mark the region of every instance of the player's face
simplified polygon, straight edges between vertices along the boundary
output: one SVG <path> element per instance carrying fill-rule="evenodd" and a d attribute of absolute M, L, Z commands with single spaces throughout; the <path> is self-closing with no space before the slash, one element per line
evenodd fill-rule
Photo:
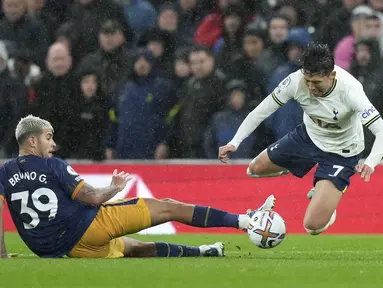
<path fill-rule="evenodd" d="M 335 76 L 335 71 L 333 71 L 329 76 L 325 75 L 315 74 L 304 73 L 305 84 L 306 84 L 311 94 L 315 97 L 320 97 L 322 96 L 332 87 Z"/>
<path fill-rule="evenodd" d="M 53 132 L 51 129 L 45 128 L 47 129 L 43 129 L 43 132 L 38 139 L 38 143 L 37 147 L 38 151 L 40 157 L 47 158 L 51 158 L 56 149 L 56 144 L 53 139 Z"/>

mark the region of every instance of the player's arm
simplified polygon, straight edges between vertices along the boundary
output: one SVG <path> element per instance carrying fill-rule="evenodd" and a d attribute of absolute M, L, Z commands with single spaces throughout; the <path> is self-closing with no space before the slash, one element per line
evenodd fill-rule
<path fill-rule="evenodd" d="M 236 133 L 234 137 L 227 145 L 232 145 L 237 149 L 244 139 L 246 139 L 262 122 L 284 104 L 278 104 L 274 99 L 274 92 L 268 96 L 252 111 L 248 115 L 241 124 Z"/>
<path fill-rule="evenodd" d="M 366 159 L 364 163 L 374 169 L 375 166 L 379 164 L 383 156 L 383 121 L 380 115 L 378 115 L 373 123 L 371 123 L 368 127 L 371 132 L 375 135 L 375 138 L 373 146 L 369 155 Z"/>
<path fill-rule="evenodd" d="M 52 172 L 60 183 L 62 188 L 66 193 L 70 197 L 91 205 L 98 205 L 109 200 L 125 188 L 126 184 L 131 178 L 129 175 L 122 172 L 118 173 L 115 169 L 112 176 L 112 181 L 110 186 L 102 188 L 96 188 L 86 183 L 78 173 L 66 162 L 57 158 L 51 158 L 46 161 Z"/>
<path fill-rule="evenodd" d="M 283 80 L 273 92 L 269 95 L 247 116 L 238 129 L 234 137 L 228 144 L 224 146 L 219 148 L 219 159 L 225 163 L 228 159 L 228 153 L 233 152 L 238 149 L 239 146 L 242 142 L 245 139 L 268 117 L 272 114 L 279 108 L 284 105 L 287 101 L 293 98 L 295 90 L 296 83 L 291 83 L 291 75 Z"/>
<path fill-rule="evenodd" d="M 3 216 L 4 204 L 4 200 L 2 195 L 0 195 L 0 258 L 8 258 L 8 255 L 5 247 L 4 234 L 4 225 Z"/>
<path fill-rule="evenodd" d="M 360 86 L 355 90 L 358 95 L 349 95 L 353 106 L 355 110 L 359 113 L 362 124 L 370 130 L 375 136 L 375 140 L 373 146 L 369 155 L 363 164 L 357 165 L 356 169 L 361 175 L 361 176 L 366 182 L 369 181 L 371 175 L 374 171 L 375 166 L 380 162 L 383 156 L 383 121 L 380 114 L 372 104 L 364 93 L 362 85 L 358 85 Z"/>
<path fill-rule="evenodd" d="M 107 187 L 101 188 L 96 188 L 92 186 L 87 183 L 85 183 L 77 192 L 74 196 L 75 196 L 74 199 L 76 199 L 82 202 L 92 205 L 100 205 L 103 203 L 108 201 L 114 197 L 119 191 L 118 187 L 113 185 Z"/>
<path fill-rule="evenodd" d="M 114 197 L 117 193 L 121 191 L 125 188 L 126 184 L 131 178 L 129 174 L 125 174 L 124 172 L 117 173 L 116 169 L 113 174 L 112 179 L 111 185 L 106 187 L 100 188 L 96 188 L 84 182 L 78 185 L 79 189 L 73 193 L 72 198 L 76 199 L 82 202 L 92 205 L 100 205 L 103 203 L 108 201 Z"/>

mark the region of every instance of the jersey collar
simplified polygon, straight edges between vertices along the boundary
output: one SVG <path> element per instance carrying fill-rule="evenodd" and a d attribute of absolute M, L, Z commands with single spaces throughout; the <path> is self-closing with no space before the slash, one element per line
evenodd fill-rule
<path fill-rule="evenodd" d="M 332 85 L 330 89 L 325 93 L 321 96 L 319 97 L 327 97 L 329 95 L 333 92 L 335 88 L 337 83 L 337 79 L 335 77 Z"/>

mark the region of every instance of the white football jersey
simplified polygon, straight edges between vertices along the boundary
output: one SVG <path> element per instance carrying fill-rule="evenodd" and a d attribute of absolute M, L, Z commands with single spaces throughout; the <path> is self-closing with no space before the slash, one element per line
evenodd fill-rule
<path fill-rule="evenodd" d="M 311 95 L 305 81 L 303 73 L 299 70 L 291 74 L 281 82 L 271 95 L 274 101 L 281 106 L 289 100 L 294 99 L 298 102 L 304 111 L 303 121 L 305 123 L 308 135 L 316 146 L 323 151 L 337 154 L 346 157 L 350 157 L 361 153 L 364 149 L 364 136 L 362 123 L 367 127 L 380 118 L 379 113 L 371 103 L 365 94 L 361 83 L 346 71 L 339 67 L 335 66 L 336 75 L 334 83 L 330 90 L 322 97 L 315 97 Z"/>

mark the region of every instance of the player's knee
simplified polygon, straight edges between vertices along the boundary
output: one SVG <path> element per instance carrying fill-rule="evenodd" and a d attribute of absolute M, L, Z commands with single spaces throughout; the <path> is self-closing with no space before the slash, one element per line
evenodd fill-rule
<path fill-rule="evenodd" d="M 263 174 L 263 173 L 265 169 L 265 165 L 263 165 L 261 161 L 256 160 L 256 161 L 251 162 L 249 166 L 248 165 L 247 174 L 249 175 L 253 174 L 257 174 L 259 175 Z"/>
<path fill-rule="evenodd" d="M 304 227 L 307 232 L 308 233 L 312 235 L 317 235 L 324 231 L 323 230 L 323 229 L 326 225 L 326 223 L 322 223 L 322 221 L 318 221 L 313 219 L 305 219 L 304 222 Z"/>

